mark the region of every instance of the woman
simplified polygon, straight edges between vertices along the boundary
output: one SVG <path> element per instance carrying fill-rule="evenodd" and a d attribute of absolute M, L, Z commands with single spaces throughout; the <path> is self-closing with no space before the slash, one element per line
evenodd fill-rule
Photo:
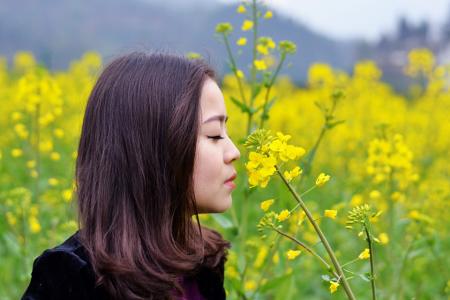
<path fill-rule="evenodd" d="M 232 180 L 237 176 L 232 162 L 240 157 L 239 151 L 227 135 L 225 124 L 227 118 L 223 96 L 216 82 L 214 71 L 202 60 L 191 60 L 172 54 L 135 52 L 115 59 L 104 69 L 93 89 L 87 103 L 80 139 L 76 166 L 79 230 L 61 245 L 45 251 L 34 261 L 31 281 L 22 299 L 224 299 L 223 276 L 228 244 L 218 232 L 200 226 L 198 213 L 220 213 L 228 209 L 232 202 L 231 193 L 235 186 Z"/>

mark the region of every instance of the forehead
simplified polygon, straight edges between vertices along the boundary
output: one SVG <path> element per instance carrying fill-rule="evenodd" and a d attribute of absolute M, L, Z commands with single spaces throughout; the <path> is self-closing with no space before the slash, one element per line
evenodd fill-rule
<path fill-rule="evenodd" d="M 213 79 L 207 78 L 203 85 L 201 94 L 200 98 L 201 114 L 201 121 L 202 123 L 208 119 L 216 115 L 226 115 L 226 110 L 223 95 L 219 87 Z"/>

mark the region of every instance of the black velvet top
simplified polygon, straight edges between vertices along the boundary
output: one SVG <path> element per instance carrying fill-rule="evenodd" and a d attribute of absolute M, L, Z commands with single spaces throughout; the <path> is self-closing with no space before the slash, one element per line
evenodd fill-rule
<path fill-rule="evenodd" d="M 108 298 L 101 286 L 95 286 L 95 276 L 93 270 L 83 246 L 78 240 L 78 231 L 60 245 L 46 250 L 34 260 L 31 280 L 21 300 L 59 299 L 70 300 L 75 299 L 79 300 L 96 299 L 102 300 Z M 196 284 L 195 288 L 200 292 L 198 296 L 183 299 L 195 300 L 200 299 L 226 299 L 225 292 L 223 285 L 224 267 L 224 259 L 217 269 L 212 270 L 205 267 L 199 269 L 199 271 L 190 282 L 194 282 Z"/>

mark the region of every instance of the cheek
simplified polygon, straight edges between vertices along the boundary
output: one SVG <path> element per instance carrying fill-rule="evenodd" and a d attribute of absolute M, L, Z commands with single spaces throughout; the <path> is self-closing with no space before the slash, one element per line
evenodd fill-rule
<path fill-rule="evenodd" d="M 220 181 L 222 176 L 221 171 L 221 161 L 220 152 L 217 148 L 212 145 L 208 145 L 208 143 L 199 143 L 195 160 L 194 173 L 194 180 L 198 179 L 197 180 L 199 184 L 209 182 Z"/>

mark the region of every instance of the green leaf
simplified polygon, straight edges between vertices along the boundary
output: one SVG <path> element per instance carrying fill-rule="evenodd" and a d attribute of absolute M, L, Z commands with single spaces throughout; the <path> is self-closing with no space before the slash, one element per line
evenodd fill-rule
<path fill-rule="evenodd" d="M 244 274 L 243 273 L 246 267 L 246 260 L 245 255 L 239 255 L 237 261 L 237 265 L 238 271 L 240 274 Z"/>
<path fill-rule="evenodd" d="M 327 128 L 331 129 L 332 128 L 336 126 L 345 122 L 347 120 L 336 120 L 338 121 L 331 122 L 327 124 Z"/>
<path fill-rule="evenodd" d="M 314 104 L 320 109 L 318 110 L 325 111 L 325 109 L 322 104 L 317 101 L 314 101 Z"/>
<path fill-rule="evenodd" d="M 257 86 L 255 90 L 255 95 L 254 93 L 253 98 L 256 98 L 258 96 L 262 89 L 262 85 L 261 84 L 257 85 Z"/>
<path fill-rule="evenodd" d="M 288 274 L 286 274 L 275 278 L 268 281 L 266 284 L 262 285 L 260 289 L 258 290 L 262 293 L 264 293 L 282 284 L 292 276 L 292 273 Z"/>
<path fill-rule="evenodd" d="M 230 97 L 232 101 L 236 106 L 240 108 L 242 112 L 247 113 L 251 113 L 251 111 L 249 107 L 234 97 L 230 96 L 232 97 Z"/>
<path fill-rule="evenodd" d="M 367 282 L 371 282 L 370 281 L 369 277 L 363 274 L 358 274 L 360 278 Z"/>
<path fill-rule="evenodd" d="M 275 97 L 271 97 L 273 98 L 268 102 L 267 106 L 267 110 L 270 110 L 273 105 L 277 99 L 276 95 Z"/>
<path fill-rule="evenodd" d="M 230 219 L 229 219 L 223 215 L 219 214 L 210 214 L 212 217 L 222 228 L 227 229 L 233 228 L 234 226 Z"/>

